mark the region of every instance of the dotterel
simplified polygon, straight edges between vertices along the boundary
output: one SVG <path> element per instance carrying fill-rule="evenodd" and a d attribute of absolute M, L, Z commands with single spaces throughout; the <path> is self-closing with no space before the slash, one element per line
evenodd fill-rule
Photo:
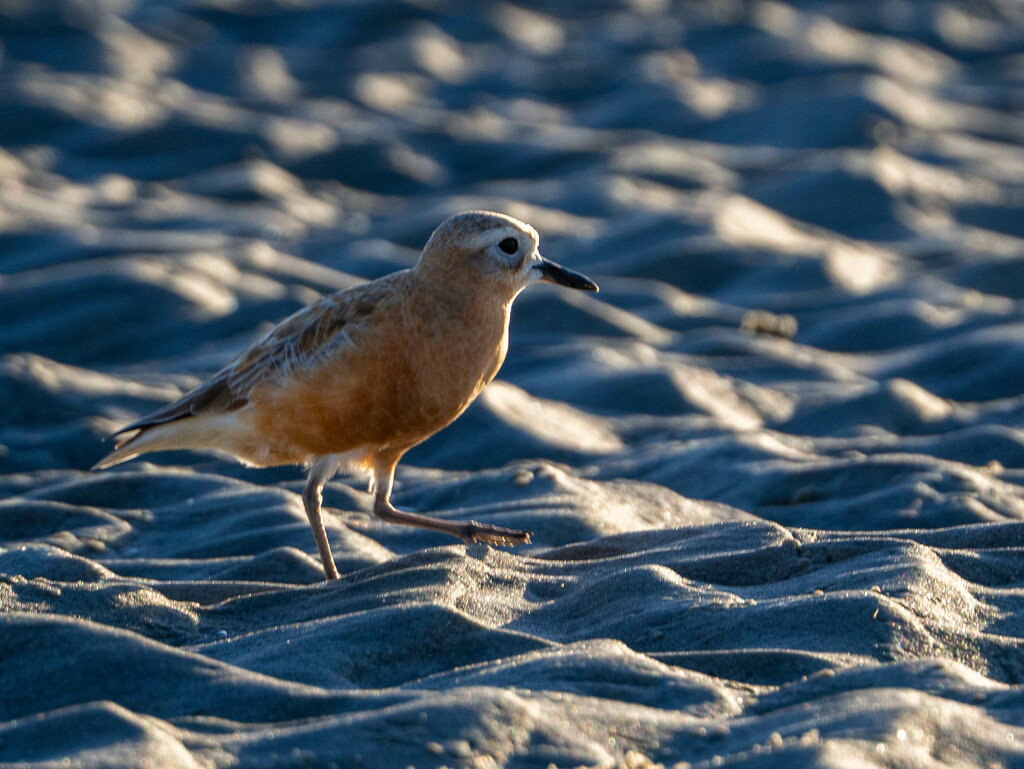
<path fill-rule="evenodd" d="M 148 452 L 177 449 L 217 450 L 255 467 L 305 463 L 309 472 L 302 498 L 328 580 L 339 577 L 322 520 L 322 486 L 342 465 L 370 470 L 375 514 L 383 521 L 421 527 L 463 539 L 507 546 L 530 542 L 530 532 L 466 521 L 453 521 L 397 510 L 390 502 L 395 466 L 407 451 L 455 420 L 494 377 L 507 355 L 510 304 L 532 282 L 545 281 L 596 292 L 595 282 L 540 256 L 535 228 L 506 215 L 475 210 L 450 217 L 433 232 L 415 266 L 324 297 L 287 318 L 210 379 L 175 402 L 120 429 L 115 450 L 93 467 L 105 468 Z"/>

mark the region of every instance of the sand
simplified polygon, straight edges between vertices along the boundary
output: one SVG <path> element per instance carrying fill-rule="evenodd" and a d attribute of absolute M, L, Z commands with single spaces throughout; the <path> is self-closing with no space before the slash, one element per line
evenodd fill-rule
<path fill-rule="evenodd" d="M 1024 88 L 1024 18 L 1012 4 L 953 2 L 508 2 L 209 0 L 103 3 L 0 3 L 0 766 L 26 767 L 541 767 L 1024 767 Z M 499 550 L 376 522 L 361 478 L 340 476 L 325 488 L 329 535 L 343 578 L 325 585 L 301 503 L 302 469 L 248 470 L 217 456 L 177 452 L 90 474 L 110 431 L 194 387 L 275 321 L 320 295 L 412 264 L 431 230 L 449 213 L 494 208 L 535 224 L 547 256 L 597 279 L 600 295 L 533 287 L 514 306 L 510 356 L 498 379 L 457 423 L 407 455 L 392 499 L 403 508 L 532 530 L 533 545 Z"/>

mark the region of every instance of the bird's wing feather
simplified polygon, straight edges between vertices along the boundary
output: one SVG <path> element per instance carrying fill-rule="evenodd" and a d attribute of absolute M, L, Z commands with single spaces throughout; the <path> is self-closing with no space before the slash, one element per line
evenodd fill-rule
<path fill-rule="evenodd" d="M 324 297 L 283 320 L 221 371 L 180 399 L 122 428 L 117 435 L 200 414 L 222 413 L 240 408 L 247 404 L 254 389 L 261 385 L 282 385 L 293 373 L 309 370 L 347 345 L 355 344 L 352 336 L 357 336 L 364 323 L 385 298 L 393 295 L 396 274 Z"/>
<path fill-rule="evenodd" d="M 225 375 L 226 370 L 223 370 L 178 400 L 141 418 L 115 432 L 114 436 L 162 424 L 203 412 L 214 413 L 231 411 L 244 405 L 247 400 L 231 390 Z"/>

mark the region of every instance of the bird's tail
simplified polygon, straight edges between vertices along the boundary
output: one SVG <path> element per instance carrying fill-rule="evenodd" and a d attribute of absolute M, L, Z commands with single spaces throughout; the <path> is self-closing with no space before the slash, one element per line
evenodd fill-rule
<path fill-rule="evenodd" d="M 151 451 L 162 450 L 165 446 L 153 445 L 165 442 L 159 440 L 160 436 L 153 430 L 138 430 L 135 434 L 120 438 L 115 445 L 115 449 L 92 466 L 92 470 L 103 469 L 129 460 L 141 454 Z M 171 445 L 165 448 L 176 448 Z"/>
<path fill-rule="evenodd" d="M 91 469 L 97 470 L 113 466 L 143 454 L 158 451 L 190 449 L 195 450 L 218 448 L 218 436 L 223 433 L 217 417 L 191 417 L 145 427 L 133 430 L 123 436 L 119 437 L 114 450 L 97 462 Z"/>
<path fill-rule="evenodd" d="M 119 440 L 115 445 L 115 449 L 97 462 L 91 468 L 92 471 L 103 469 L 115 465 L 133 458 L 142 452 L 132 445 L 137 438 L 141 437 L 142 433 L 140 432 L 135 435 Z"/>

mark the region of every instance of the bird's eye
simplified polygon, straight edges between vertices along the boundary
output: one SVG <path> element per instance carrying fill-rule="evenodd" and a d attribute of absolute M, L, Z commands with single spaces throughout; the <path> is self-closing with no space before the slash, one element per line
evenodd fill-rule
<path fill-rule="evenodd" d="M 518 242 L 514 237 L 510 237 L 502 240 L 498 245 L 501 250 L 507 254 L 514 254 L 518 249 Z"/>

